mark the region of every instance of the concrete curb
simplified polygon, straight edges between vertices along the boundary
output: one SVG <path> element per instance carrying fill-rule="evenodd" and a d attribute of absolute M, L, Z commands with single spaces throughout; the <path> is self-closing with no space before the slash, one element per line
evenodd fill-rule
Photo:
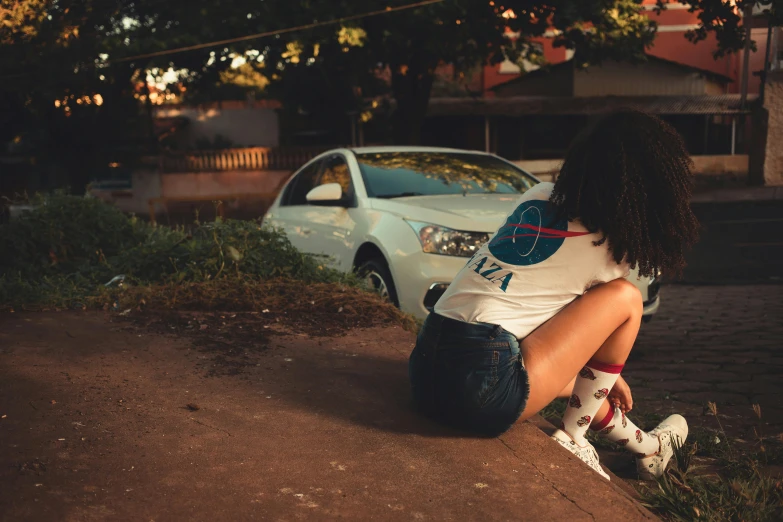
<path fill-rule="evenodd" d="M 783 200 L 783 186 L 764 186 L 762 187 L 751 187 L 728 189 L 724 189 L 697 194 L 691 199 L 692 203 L 719 203 L 742 202 L 765 201 L 774 201 Z"/>

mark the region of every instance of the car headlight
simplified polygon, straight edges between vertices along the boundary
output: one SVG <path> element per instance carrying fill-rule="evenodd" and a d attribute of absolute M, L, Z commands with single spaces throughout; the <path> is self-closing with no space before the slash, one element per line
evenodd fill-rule
<path fill-rule="evenodd" d="M 427 253 L 463 257 L 472 257 L 489 239 L 489 233 L 459 231 L 436 225 L 406 220 L 416 233 L 422 246 L 423 251 Z"/>

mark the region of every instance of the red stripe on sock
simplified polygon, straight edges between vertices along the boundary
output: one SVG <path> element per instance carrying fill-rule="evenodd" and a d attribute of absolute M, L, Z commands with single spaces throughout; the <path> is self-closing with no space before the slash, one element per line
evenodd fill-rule
<path fill-rule="evenodd" d="M 614 415 L 614 411 L 611 405 L 607 414 L 604 419 L 600 421 L 597 425 L 589 427 L 594 431 L 599 431 L 605 428 L 613 419 Z"/>
<path fill-rule="evenodd" d="M 624 366 L 623 364 L 608 364 L 593 360 L 591 360 L 585 365 L 588 367 L 605 373 L 616 374 L 620 374 Z"/>

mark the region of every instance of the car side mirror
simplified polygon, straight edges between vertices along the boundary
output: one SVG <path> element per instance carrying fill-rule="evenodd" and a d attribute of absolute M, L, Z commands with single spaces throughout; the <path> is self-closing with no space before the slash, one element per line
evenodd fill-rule
<path fill-rule="evenodd" d="M 329 183 L 313 188 L 306 196 L 307 202 L 311 204 L 330 205 L 339 205 L 343 203 L 343 192 L 339 183 Z"/>

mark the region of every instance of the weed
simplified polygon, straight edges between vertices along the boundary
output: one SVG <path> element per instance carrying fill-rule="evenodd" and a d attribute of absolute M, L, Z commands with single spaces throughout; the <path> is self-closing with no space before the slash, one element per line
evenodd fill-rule
<path fill-rule="evenodd" d="M 389 302 L 382 302 L 377 295 L 356 287 L 332 283 L 311 283 L 304 286 L 300 280 L 277 278 L 267 280 L 239 276 L 201 282 L 188 282 L 132 287 L 111 291 L 105 289 L 88 301 L 90 307 L 126 309 L 145 309 L 148 303 L 154 303 L 154 308 L 182 311 L 217 311 L 228 312 L 251 311 L 267 311 L 274 315 L 285 315 L 288 322 L 315 323 L 336 328 L 369 327 L 378 324 L 392 324 L 401 326 L 409 331 L 416 331 L 416 322 Z"/>
<path fill-rule="evenodd" d="M 707 429 L 701 429 L 693 430 L 689 437 L 696 448 L 696 455 L 702 457 L 717 459 L 723 459 L 727 458 L 729 449 L 729 442 L 727 437 L 715 430 Z"/>
<path fill-rule="evenodd" d="M 257 221 L 235 221 L 198 222 L 188 228 L 157 227 L 126 216 L 113 207 L 94 199 L 56 194 L 33 199 L 34 209 L 0 227 L 0 309 L 84 308 L 97 307 L 111 309 L 161 306 L 167 308 L 253 310 L 268 308 L 312 315 L 341 313 L 343 318 L 356 314 L 366 314 L 386 318 L 413 330 L 413 320 L 366 291 L 363 281 L 355 275 L 331 269 L 327 258 L 300 253 L 280 231 L 264 227 Z M 122 288 L 106 288 L 106 283 L 119 274 L 124 275 Z"/>
<path fill-rule="evenodd" d="M 556 399 L 553 401 L 538 413 L 544 418 L 550 420 L 555 420 L 559 421 L 562 417 L 565 412 L 567 404 L 567 399 Z"/>
<path fill-rule="evenodd" d="M 708 402 L 708 409 L 715 416 L 719 431 L 703 431 L 689 442 L 681 446 L 676 446 L 674 457 L 665 475 L 659 480 L 654 488 L 643 488 L 641 492 L 645 505 L 655 511 L 664 518 L 670 520 L 738 521 L 770 521 L 783 519 L 783 484 L 781 480 L 767 476 L 761 472 L 759 454 L 744 454 L 729 441 L 718 417 L 717 405 Z M 707 453 L 718 459 L 720 473 L 711 475 L 688 473 L 692 468 L 693 456 Z M 761 417 L 760 407 L 754 409 L 760 421 Z"/>

